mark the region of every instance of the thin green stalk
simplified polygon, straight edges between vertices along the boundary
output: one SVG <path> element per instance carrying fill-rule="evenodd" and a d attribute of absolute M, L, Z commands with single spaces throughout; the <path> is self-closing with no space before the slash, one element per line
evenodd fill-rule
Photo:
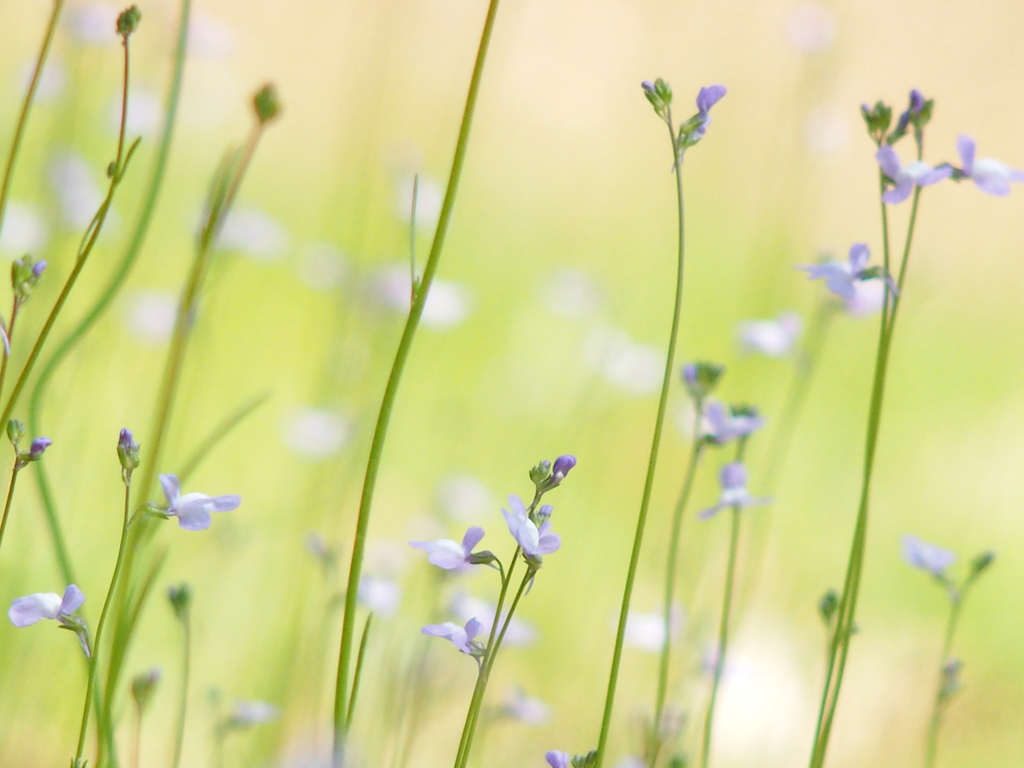
<path fill-rule="evenodd" d="M 3 328 L 7 341 L 0 364 L 0 394 L 2 394 L 8 368 L 10 353 L 13 343 L 13 334 L 20 303 L 16 294 L 13 300 L 9 325 L 5 328 Z M 2 327 L 2 321 L 0 321 L 0 327 Z"/>
<path fill-rule="evenodd" d="M 467 96 L 447 188 L 428 258 L 399 343 L 383 397 L 372 439 L 359 507 L 348 578 L 336 681 L 333 720 L 334 737 L 333 761 L 336 766 L 341 764 L 349 717 L 346 710 L 349 668 L 355 631 L 357 595 L 374 491 L 389 424 L 404 369 L 440 258 L 452 213 L 464 162 L 486 57 L 500 0 L 490 0 Z"/>
<path fill-rule="evenodd" d="M 621 606 L 597 750 L 596 768 L 602 768 L 609 732 L 631 598 L 642 545 L 648 509 L 652 492 L 669 391 L 673 380 L 674 359 L 681 317 L 684 277 L 685 253 L 685 226 L 681 158 L 676 143 L 675 132 L 669 109 L 666 120 L 672 143 L 678 207 L 678 233 L 677 278 L 672 321 L 667 350 L 666 363 L 643 492 Z"/>
<path fill-rule="evenodd" d="M 706 768 L 709 763 L 714 716 L 720 683 L 724 668 L 729 636 L 731 614 L 739 536 L 740 517 L 742 509 L 741 505 L 733 505 L 732 511 L 729 549 L 726 570 L 726 575 L 712 684 L 703 730 L 700 767 Z M 742 462 L 747 439 L 741 437 L 737 449 L 736 462 Z"/>
<path fill-rule="evenodd" d="M 17 448 L 15 451 L 15 458 L 11 474 L 11 478 L 3 512 L 2 517 L 0 517 L 0 549 L 2 545 L 10 508 L 14 494 L 16 481 L 20 467 L 19 468 L 20 459 L 17 454 Z"/>
<path fill-rule="evenodd" d="M 677 574 L 680 538 L 683 515 L 691 493 L 704 444 L 700 426 L 702 411 L 702 402 L 695 399 L 695 433 L 688 464 L 680 493 L 673 513 L 666 566 L 663 612 L 663 634 L 653 722 L 651 726 L 651 737 L 648 749 L 648 768 L 654 768 L 662 745 L 661 730 L 667 693 L 672 634 L 672 612 Z"/>
<path fill-rule="evenodd" d="M 199 444 L 182 464 L 178 473 L 179 479 L 184 486 L 187 480 L 207 456 L 240 424 L 252 413 L 269 399 L 270 393 L 266 392 L 251 399 L 244 403 L 215 426 Z"/>
<path fill-rule="evenodd" d="M 454 766 L 459 766 L 467 750 L 472 728 L 472 721 L 473 713 L 479 710 L 486 684 L 486 676 L 487 660 L 491 657 L 498 634 L 498 626 L 501 619 L 503 606 L 520 553 L 522 549 L 517 546 L 507 572 L 502 572 L 500 592 L 487 642 L 484 658 L 479 661 L 478 676 L 471 699 L 455 760 Z"/>
<path fill-rule="evenodd" d="M 40 372 L 29 401 L 29 423 L 31 432 L 38 433 L 44 396 L 51 379 L 62 362 L 109 307 L 127 279 L 142 249 L 161 189 L 167 165 L 180 99 L 183 76 L 188 25 L 192 0 L 182 0 L 170 83 L 167 97 L 164 122 L 149 183 L 130 242 L 110 280 L 91 308 L 71 332 L 54 351 Z M 73 570 L 61 527 L 54 497 L 45 468 L 41 462 L 36 462 L 36 475 L 46 517 L 59 567 L 66 583 L 74 583 Z"/>
<path fill-rule="evenodd" d="M 65 0 L 54 0 L 53 8 L 30 82 L 20 110 L 8 156 L 0 191 L 0 231 L 2 231 L 14 169 L 30 113 L 58 24 L 59 18 L 65 4 Z"/>
<path fill-rule="evenodd" d="M 942 714 L 946 704 L 946 666 L 950 659 L 950 653 L 953 647 L 953 637 L 960 619 L 960 609 L 963 605 L 963 592 L 953 596 L 949 612 L 949 620 L 946 624 L 946 636 L 942 643 L 942 655 L 939 665 L 939 683 L 938 688 L 935 692 L 935 700 L 932 706 L 932 715 L 928 723 L 928 737 L 925 743 L 925 749 L 924 768 L 935 768 L 935 761 L 939 746 L 939 728 L 942 724 Z"/>
<path fill-rule="evenodd" d="M 141 768 L 140 760 L 141 754 L 142 721 L 143 715 L 142 706 L 136 706 L 136 724 L 133 753 L 133 768 Z"/>
<path fill-rule="evenodd" d="M 862 486 L 856 523 L 842 596 L 837 611 L 837 619 L 812 753 L 810 768 L 820 768 L 824 763 L 828 743 L 840 693 L 854 625 L 865 550 L 870 500 L 870 491 L 884 399 L 887 370 L 894 330 L 916 222 L 920 191 L 919 186 L 915 191 L 899 273 L 898 292 L 892 295 L 888 285 L 885 290 L 886 301 L 883 307 L 867 431 Z M 886 273 L 888 276 L 889 253 L 886 205 L 882 202 Z"/>
<path fill-rule="evenodd" d="M 80 764 L 84 753 L 90 709 L 93 701 L 98 673 L 98 661 L 102 647 L 101 642 L 109 610 L 122 572 L 129 536 L 129 531 L 132 520 L 130 510 L 130 495 L 131 487 L 129 478 L 125 483 L 123 522 L 117 559 L 98 622 L 89 664 L 88 682 L 75 761 L 71 764 L 76 766 Z M 106 697 L 109 698 L 109 690 Z"/>
<path fill-rule="evenodd" d="M 0 415 L 0 424 L 6 424 L 28 379 L 57 318 L 88 259 L 103 227 L 112 204 L 115 191 L 123 179 L 131 158 L 138 145 L 138 139 L 125 151 L 125 141 L 129 76 L 129 52 L 128 37 L 123 38 L 124 57 L 123 70 L 122 103 L 116 157 L 113 165 L 107 194 L 83 236 L 73 268 L 39 334 Z"/>
<path fill-rule="evenodd" d="M 478 681 L 467 717 L 464 742 L 461 754 L 456 760 L 455 768 L 465 768 L 468 762 L 487 686 L 496 657 L 520 600 L 532 579 L 534 574 L 528 570 L 523 579 L 510 606 L 497 638 L 489 642 L 486 654 L 482 661 Z M 501 613 L 496 611 L 494 625 L 496 626 Z M 508 570 L 511 574 L 512 568 Z"/>
<path fill-rule="evenodd" d="M 182 688 L 175 733 L 174 751 L 172 761 L 172 768 L 179 768 L 182 754 L 188 699 L 188 693 L 191 663 L 191 631 L 190 608 L 186 608 L 181 614 L 183 651 Z"/>
<path fill-rule="evenodd" d="M 358 650 L 348 706 L 348 720 L 346 723 L 346 729 L 351 728 L 351 721 L 354 715 L 365 656 L 366 647 L 373 618 L 373 614 L 371 611 L 368 615 L 365 623 Z"/>

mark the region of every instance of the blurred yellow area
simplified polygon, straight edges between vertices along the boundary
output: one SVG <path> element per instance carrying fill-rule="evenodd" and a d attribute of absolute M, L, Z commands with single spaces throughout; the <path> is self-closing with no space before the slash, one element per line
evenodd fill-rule
<path fill-rule="evenodd" d="M 803 765 L 808 758 L 826 657 L 816 599 L 842 582 L 857 503 L 878 316 L 834 318 L 780 476 L 765 477 L 793 361 L 742 353 L 736 324 L 796 310 L 809 325 L 826 289 L 793 268 L 865 241 L 881 264 L 877 167 L 858 107 L 882 99 L 902 112 L 911 87 L 936 100 L 924 159 L 957 165 L 956 136 L 973 136 L 980 154 L 1024 169 L 1023 4 L 1004 2 L 708 2 L 503 0 L 456 207 L 436 285 L 399 394 L 375 499 L 364 585 L 378 612 L 353 731 L 360 766 L 440 768 L 453 760 L 476 666 L 419 627 L 452 619 L 458 598 L 496 599 L 497 579 L 487 572 L 440 576 L 407 541 L 461 537 L 468 524 L 488 530 L 482 545 L 505 559 L 514 549 L 499 511 L 509 493 L 531 493 L 527 472 L 539 460 L 573 452 L 580 464 L 551 498 L 563 548 L 548 558 L 521 610 L 525 642 L 504 648 L 488 693 L 493 709 L 472 765 L 541 766 L 546 750 L 595 748 L 616 623 L 650 443 L 674 288 L 675 204 L 669 137 L 643 97 L 639 82 L 661 76 L 672 84 L 680 120 L 702 85 L 728 86 L 703 142 L 686 153 L 687 279 L 679 359 L 725 362 L 722 399 L 756 404 L 769 426 L 750 442 L 751 491 L 774 502 L 745 512 L 735 629 L 716 721 L 715 768 Z M 486 6 L 469 0 L 195 0 L 182 102 L 165 185 L 139 263 L 109 312 L 62 366 L 45 399 L 40 430 L 54 441 L 45 458 L 90 624 L 95 625 L 117 553 L 122 489 L 115 449 L 120 428 L 134 429 L 147 472 L 175 472 L 214 427 L 252 397 L 270 397 L 211 453 L 184 489 L 241 494 L 242 506 L 199 534 L 162 522 L 153 551 L 169 552 L 129 657 L 128 676 L 160 665 L 164 676 L 144 725 L 141 766 L 168 765 L 181 675 L 180 631 L 164 597 L 166 585 L 188 582 L 195 593 L 191 694 L 183 766 L 211 766 L 215 713 L 237 699 L 273 702 L 281 718 L 228 740 L 225 766 L 315 766 L 328 746 L 343 585 L 369 441 L 408 301 L 411 179 L 419 174 L 416 268 L 426 261 Z M 941 589 L 901 560 L 900 537 L 909 532 L 969 558 L 991 548 L 998 560 L 968 601 L 955 647 L 966 683 L 946 714 L 938 765 L 1016 768 L 1024 755 L 1022 646 L 1024 363 L 1024 188 L 992 198 L 967 181 L 941 183 L 923 193 L 885 405 L 858 622 L 828 766 L 898 768 L 920 764 L 948 606 Z M 11 341 L 17 371 L 59 290 L 114 156 L 121 71 L 115 5 L 69 0 L 15 176 L 0 246 L 4 262 L 28 252 L 50 264 Z M 0 767 L 66 765 L 75 748 L 86 674 L 71 633 L 0 625 Z M 284 111 L 262 140 L 217 253 L 186 364 L 163 467 L 145 465 L 169 331 L 212 176 L 224 152 L 247 138 L 252 93 L 267 80 L 277 84 Z M 141 0 L 142 25 L 133 39 L 129 131 L 143 140 L 109 222 L 47 349 L 66 336 L 108 279 L 133 230 L 161 127 L 179 3 Z M 682 745 L 696 748 L 724 579 L 727 522 L 692 514 L 715 503 L 722 453 L 708 454 L 684 526 L 680 623 L 669 700 L 687 715 Z M 673 394 L 633 608 L 639 617 L 659 611 L 669 519 L 687 461 L 691 407 L 680 385 Z M 64 591 L 34 479 L 23 474 L 0 555 L 0 604 L 30 593 Z M 0 150 L 5 154 L 51 4 L 41 1 L 0 6 Z M 652 709 L 658 654 L 626 646 L 608 767 L 643 748 L 642 724 Z M 427 694 L 405 757 L 394 743 L 404 694 L 419 658 L 427 659 Z M 516 687 L 548 706 L 538 725 L 497 716 Z M 125 690 L 117 706 L 122 764 L 129 765 L 136 717 Z M 310 551 L 311 531 L 338 552 L 337 568 L 325 568 Z M 891 207 L 895 252 L 901 251 L 910 203 Z"/>

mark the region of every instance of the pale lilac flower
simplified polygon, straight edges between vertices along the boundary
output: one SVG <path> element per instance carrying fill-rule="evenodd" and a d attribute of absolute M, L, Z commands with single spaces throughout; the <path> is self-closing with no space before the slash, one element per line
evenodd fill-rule
<path fill-rule="evenodd" d="M 257 700 L 249 701 L 239 700 L 235 704 L 227 720 L 228 725 L 235 728 L 244 728 L 276 720 L 281 711 L 275 706 L 269 703 Z"/>
<path fill-rule="evenodd" d="M 490 632 L 494 622 L 497 606 L 484 600 L 472 596 L 463 592 L 456 592 L 450 604 L 450 611 L 461 621 L 466 621 L 475 617 L 480 617 L 481 631 L 485 633 Z M 538 633 L 536 628 L 528 622 L 516 616 L 512 616 L 503 641 L 504 645 L 519 647 L 527 646 L 535 642 Z M 498 620 L 499 627 L 503 625 L 508 615 L 507 606 Z"/>
<path fill-rule="evenodd" d="M 522 688 L 514 687 L 507 692 L 501 704 L 499 712 L 503 715 L 528 725 L 541 725 L 549 719 L 550 713 L 550 707 L 544 702 L 539 699 L 528 696 Z"/>
<path fill-rule="evenodd" d="M 884 145 L 876 152 L 876 161 L 883 172 L 896 186 L 883 194 L 882 199 L 885 203 L 895 204 L 903 201 L 909 197 L 915 186 L 929 186 L 950 177 L 953 169 L 947 165 L 933 167 L 921 161 L 915 161 L 903 166 L 894 149 L 888 145 Z"/>
<path fill-rule="evenodd" d="M 854 317 L 859 317 L 876 314 L 882 310 L 886 293 L 886 284 L 881 281 L 870 280 L 855 282 L 855 297 L 843 300 L 848 314 Z"/>
<path fill-rule="evenodd" d="M 657 391 L 664 371 L 665 359 L 664 351 L 652 345 L 636 342 L 624 331 L 616 328 L 594 328 L 588 335 L 584 343 L 584 357 L 587 365 L 606 379 L 631 394 L 642 395 Z"/>
<path fill-rule="evenodd" d="M 996 196 L 1004 196 L 1010 194 L 1010 182 L 1024 182 L 1024 171 L 1014 170 L 999 161 L 988 158 L 975 159 L 975 141 L 967 135 L 959 135 L 957 142 L 957 149 L 961 159 L 963 176 L 972 179 L 978 188 L 988 194 Z"/>
<path fill-rule="evenodd" d="M 912 535 L 906 535 L 902 538 L 903 554 L 904 560 L 913 567 L 926 571 L 937 577 L 942 577 L 945 570 L 956 560 L 956 554 L 932 544 L 923 541 Z"/>
<path fill-rule="evenodd" d="M 422 634 L 444 638 L 450 641 L 461 652 L 470 655 L 474 655 L 480 651 L 480 647 L 474 647 L 471 641 L 480 633 L 483 624 L 473 617 L 462 627 L 450 622 L 425 626 L 421 629 Z"/>
<path fill-rule="evenodd" d="M 711 120 L 709 112 L 712 107 L 726 95 L 727 89 L 722 85 L 701 87 L 696 100 L 698 115 L 691 120 L 697 125 L 688 133 L 687 142 L 695 142 L 703 137 Z"/>
<path fill-rule="evenodd" d="M 449 539 L 442 539 L 432 542 L 415 541 L 410 542 L 411 546 L 429 552 L 428 562 L 446 570 L 455 570 L 471 564 L 470 559 L 473 549 L 484 536 L 484 530 L 478 526 L 474 526 L 467 529 L 461 544 Z"/>
<path fill-rule="evenodd" d="M 525 554 L 533 557 L 549 554 L 558 550 L 561 544 L 560 537 L 556 534 L 550 531 L 551 523 L 547 520 L 538 527 L 528 516 L 524 502 L 516 495 L 510 495 L 508 500 L 512 511 L 502 510 L 511 534 L 516 540 Z"/>
<path fill-rule="evenodd" d="M 398 582 L 390 578 L 363 575 L 360 581 L 357 596 L 359 602 L 375 614 L 387 618 L 394 616 L 397 612 L 400 604 L 402 593 L 401 587 Z"/>
<path fill-rule="evenodd" d="M 571 760 L 569 752 L 553 750 L 546 753 L 545 758 L 550 768 L 571 768 Z"/>
<path fill-rule="evenodd" d="M 809 279 L 825 279 L 828 290 L 846 300 L 853 299 L 856 295 L 856 282 L 878 276 L 876 272 L 868 269 L 867 265 L 870 258 L 870 251 L 867 245 L 862 243 L 855 243 L 850 249 L 847 262 L 830 261 L 817 265 L 799 265 L 795 268 L 809 272 Z M 882 278 L 889 284 L 892 291 L 896 293 L 896 287 L 890 277 L 886 275 Z"/>
<path fill-rule="evenodd" d="M 65 617 L 69 617 L 85 602 L 85 596 L 77 586 L 73 584 L 68 586 L 62 596 L 52 593 L 36 593 L 15 599 L 12 603 L 7 615 L 14 627 L 27 627 L 43 619 L 58 620 L 61 624 L 68 625 Z"/>
<path fill-rule="evenodd" d="M 803 323 L 799 314 L 795 312 L 784 312 L 773 320 L 754 320 L 741 322 L 738 327 L 737 336 L 739 342 L 744 351 L 762 354 L 769 357 L 782 357 L 790 353 L 802 333 Z"/>
<path fill-rule="evenodd" d="M 706 520 L 725 508 L 765 504 L 771 500 L 764 498 L 757 498 L 751 497 L 746 487 L 747 473 L 745 466 L 740 462 L 731 462 L 723 467 L 720 476 L 722 492 L 718 503 L 711 507 L 701 511 L 699 517 Z"/>
<path fill-rule="evenodd" d="M 213 497 L 200 493 L 180 494 L 180 482 L 175 474 L 160 474 L 159 479 L 168 504 L 166 514 L 177 517 L 181 528 L 191 531 L 206 530 L 212 523 L 211 511 L 223 512 L 234 510 L 240 505 L 240 497 L 236 495 L 224 495 Z"/>
<path fill-rule="evenodd" d="M 303 458 L 314 461 L 326 458 L 337 453 L 351 441 L 355 430 L 353 419 L 339 410 L 309 406 L 297 406 L 289 409 L 282 420 L 282 438 L 287 447 Z"/>
<path fill-rule="evenodd" d="M 630 611 L 627 617 L 624 639 L 626 643 L 641 650 L 652 652 L 657 652 L 661 650 L 665 640 L 665 622 L 663 613 L 643 613 Z M 671 642 L 677 639 L 682 622 L 682 613 L 678 605 L 673 605 L 670 615 L 669 638 Z"/>
<path fill-rule="evenodd" d="M 717 444 L 725 444 L 736 438 L 747 437 L 762 426 L 764 421 L 760 416 L 745 414 L 733 414 L 732 410 L 719 401 L 710 401 L 704 406 L 703 415 L 708 430 L 708 434 Z"/>

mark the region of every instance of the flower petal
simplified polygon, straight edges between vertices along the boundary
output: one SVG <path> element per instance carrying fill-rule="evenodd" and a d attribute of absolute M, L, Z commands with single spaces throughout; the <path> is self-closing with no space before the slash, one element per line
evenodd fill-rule
<path fill-rule="evenodd" d="M 69 615 L 75 612 L 85 602 L 85 596 L 76 585 L 72 584 L 66 588 L 58 610 L 58 615 Z"/>
<path fill-rule="evenodd" d="M 973 139 L 966 135 L 960 135 L 957 140 L 957 150 L 961 159 L 962 170 L 969 176 L 972 174 L 975 154 L 975 143 Z"/>
<path fill-rule="evenodd" d="M 726 95 L 727 90 L 725 86 L 721 85 L 713 85 L 711 86 L 702 87 L 697 97 L 696 102 L 697 107 L 700 112 L 705 113 Z"/>
<path fill-rule="evenodd" d="M 239 507 L 241 501 L 240 496 L 232 494 L 227 494 L 214 497 L 210 500 L 213 511 L 223 512 L 235 510 Z"/>
<path fill-rule="evenodd" d="M 35 593 L 14 600 L 8 612 L 8 616 L 12 624 L 16 627 L 24 627 L 29 626 L 43 619 L 54 619 L 58 616 L 61 603 L 61 597 L 53 593 Z"/>
<path fill-rule="evenodd" d="M 462 548 L 467 556 L 471 553 L 472 549 L 481 541 L 485 534 L 485 530 L 478 526 L 474 526 L 469 528 L 464 536 L 462 543 Z"/>
<path fill-rule="evenodd" d="M 159 478 L 162 489 L 169 506 L 174 509 L 180 496 L 180 483 L 176 475 L 172 474 L 160 474 Z"/>
<path fill-rule="evenodd" d="M 204 530 L 210 527 L 212 520 L 209 499 L 205 500 L 196 500 L 182 505 L 176 512 L 180 527 L 185 530 L 194 531 Z"/>
<path fill-rule="evenodd" d="M 897 155 L 891 146 L 887 145 L 883 145 L 876 153 L 876 160 L 883 173 L 891 179 L 895 181 L 901 169 L 901 164 Z"/>

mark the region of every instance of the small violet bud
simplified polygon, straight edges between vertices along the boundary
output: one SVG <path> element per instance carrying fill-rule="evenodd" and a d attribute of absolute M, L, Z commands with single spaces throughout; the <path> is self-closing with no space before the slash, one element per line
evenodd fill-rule
<path fill-rule="evenodd" d="M 123 476 L 127 479 L 132 471 L 139 466 L 139 459 L 140 445 L 133 438 L 132 432 L 129 429 L 125 428 L 120 431 L 117 447 L 117 453 L 123 472 Z"/>
<path fill-rule="evenodd" d="M 575 456 L 566 454 L 558 457 L 555 461 L 552 468 L 552 477 L 556 485 L 560 483 L 569 472 L 576 464 L 577 460 Z"/>
<path fill-rule="evenodd" d="M 672 92 L 670 87 L 663 79 L 659 78 L 653 83 L 644 80 L 641 85 L 645 96 L 654 109 L 657 114 L 664 119 L 666 118 L 668 109 L 671 105 L 672 97 Z"/>
<path fill-rule="evenodd" d="M 37 279 L 42 275 L 47 266 L 47 262 L 45 260 L 41 260 L 33 265 L 32 272 L 33 276 Z"/>
<path fill-rule="evenodd" d="M 52 441 L 46 437 L 37 437 L 32 442 L 28 451 L 20 455 L 21 460 L 26 462 L 39 460 L 50 445 L 52 445 Z"/>
<path fill-rule="evenodd" d="M 569 752 L 553 750 L 546 753 L 545 758 L 550 768 L 570 768 L 570 757 Z"/>

